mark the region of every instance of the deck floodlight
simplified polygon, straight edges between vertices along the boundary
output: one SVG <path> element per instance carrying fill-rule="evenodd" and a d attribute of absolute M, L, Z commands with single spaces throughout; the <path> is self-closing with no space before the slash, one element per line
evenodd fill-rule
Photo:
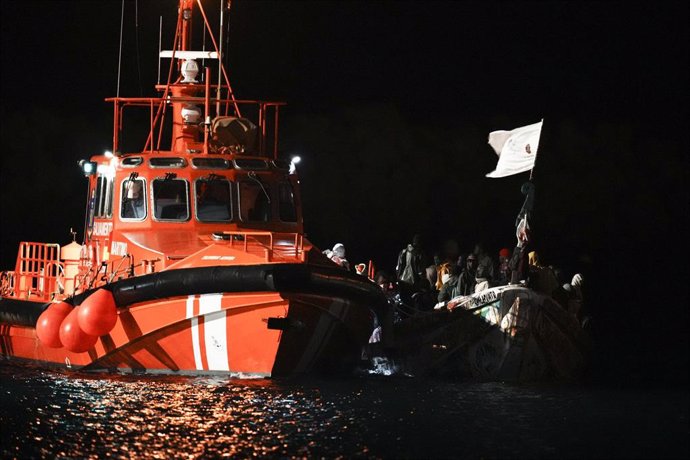
<path fill-rule="evenodd" d="M 108 150 L 107 149 L 104 153 L 104 156 L 109 159 L 113 158 L 114 156 L 113 152 Z"/>
<path fill-rule="evenodd" d="M 83 172 L 86 177 L 93 175 L 97 173 L 97 165 L 95 161 L 80 160 L 79 165 Z"/>
<path fill-rule="evenodd" d="M 289 172 L 290 174 L 294 174 L 296 171 L 296 166 L 299 162 L 300 164 L 301 158 L 298 156 L 293 156 L 291 159 Z"/>

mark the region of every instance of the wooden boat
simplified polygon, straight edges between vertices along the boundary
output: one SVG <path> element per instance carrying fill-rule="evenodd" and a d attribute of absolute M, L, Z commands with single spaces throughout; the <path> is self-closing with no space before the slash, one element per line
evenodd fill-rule
<path fill-rule="evenodd" d="M 298 178 L 294 165 L 278 156 L 278 121 L 283 103 L 235 99 L 215 39 L 213 51 L 190 51 L 192 20 L 196 11 L 203 19 L 204 29 L 211 31 L 200 1 L 180 0 L 173 50 L 160 52 L 160 58 L 170 63 L 168 82 L 156 86 L 158 97 L 109 98 L 114 107 L 113 150 L 80 162 L 89 187 L 82 244 L 21 242 L 14 270 L 2 272 L 0 308 L 0 352 L 4 358 L 78 370 L 114 370 L 152 372 L 219 372 L 255 376 L 287 376 L 309 372 L 347 370 L 355 366 L 371 332 L 375 313 L 386 301 L 379 288 L 367 279 L 337 267 L 309 242 L 304 233 Z M 121 139 L 134 109 L 144 110 L 145 117 L 134 118 L 136 132 L 144 119 L 148 135 L 142 150 L 121 152 Z M 168 133 L 171 140 L 167 146 L 161 142 Z M 200 60 L 208 66 L 199 71 Z"/>
<path fill-rule="evenodd" d="M 499 156 L 497 168 L 486 177 L 502 177 L 530 171 L 530 180 L 521 187 L 525 200 L 516 220 L 517 243 L 510 261 L 511 284 L 488 288 L 489 277 L 484 276 L 482 285 L 478 282 L 475 294 L 455 298 L 431 312 L 416 312 L 388 325 L 380 343 L 369 354 L 391 361 L 400 371 L 411 374 L 440 374 L 484 380 L 536 381 L 541 380 L 572 380 L 581 377 L 588 367 L 591 341 L 578 316 L 582 307 L 581 274 L 574 275 L 569 294 L 565 286 L 561 287 L 553 271 L 539 264 L 537 252 L 529 252 L 531 233 L 529 222 L 534 206 L 535 188 L 532 179 L 543 121 L 508 131 L 495 131 L 489 134 L 489 143 Z"/>
<path fill-rule="evenodd" d="M 520 284 L 494 287 L 468 296 L 455 297 L 447 306 L 435 311 L 408 316 L 389 327 L 390 334 L 372 355 L 385 359 L 385 365 L 394 367 L 396 372 L 418 376 L 429 375 L 492 381 L 572 381 L 582 377 L 588 367 L 591 344 L 589 335 L 574 315 L 552 298 Z"/>

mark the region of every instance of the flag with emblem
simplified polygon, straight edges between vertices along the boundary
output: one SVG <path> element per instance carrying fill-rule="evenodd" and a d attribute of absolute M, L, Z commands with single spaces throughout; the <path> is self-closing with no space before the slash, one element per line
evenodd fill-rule
<path fill-rule="evenodd" d="M 489 135 L 488 143 L 495 151 L 499 158 L 495 170 L 487 174 L 486 177 L 495 178 L 504 177 L 531 170 L 534 166 L 538 147 L 543 120 L 539 122 L 507 131 L 503 130 L 491 132 Z"/>

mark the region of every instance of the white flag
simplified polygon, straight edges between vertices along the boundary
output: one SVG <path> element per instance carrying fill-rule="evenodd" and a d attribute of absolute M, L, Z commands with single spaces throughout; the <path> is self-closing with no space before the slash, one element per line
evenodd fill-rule
<path fill-rule="evenodd" d="M 495 131 L 490 133 L 488 142 L 498 155 L 499 159 L 495 170 L 487 174 L 486 177 L 495 178 L 508 176 L 530 170 L 534 167 L 540 136 L 543 120 L 537 123 L 517 128 L 510 131 Z"/>

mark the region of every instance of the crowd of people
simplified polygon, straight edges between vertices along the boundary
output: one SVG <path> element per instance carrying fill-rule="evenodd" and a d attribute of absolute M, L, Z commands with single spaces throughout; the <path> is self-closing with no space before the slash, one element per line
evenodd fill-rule
<path fill-rule="evenodd" d="M 562 271 L 552 266 L 542 264 L 538 253 L 529 249 L 526 237 L 522 239 L 518 233 L 518 244 L 512 251 L 504 247 L 496 252 L 496 258 L 486 251 L 483 243 L 477 243 L 471 252 L 462 254 L 456 241 L 447 240 L 442 249 L 430 257 L 423 247 L 421 235 L 415 235 L 410 243 L 400 251 L 394 271 L 380 270 L 374 274 L 371 269 L 367 272 L 367 265 L 362 263 L 355 265 L 356 274 L 369 277 L 384 290 L 387 295 L 419 311 L 429 311 L 435 308 L 442 308 L 453 298 L 475 294 L 495 286 L 512 285 L 523 285 L 553 298 L 576 317 L 580 317 L 582 305 L 582 274 L 576 274 L 569 280 L 564 280 Z M 344 269 L 351 270 L 346 257 L 344 244 L 338 243 L 330 250 L 323 251 L 325 255 Z"/>

